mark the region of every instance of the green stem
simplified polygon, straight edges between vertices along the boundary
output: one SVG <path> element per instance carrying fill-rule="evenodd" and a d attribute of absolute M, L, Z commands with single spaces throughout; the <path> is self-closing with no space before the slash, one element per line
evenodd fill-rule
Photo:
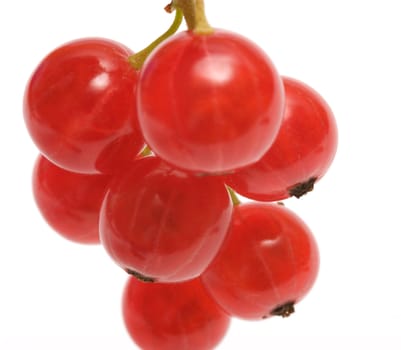
<path fill-rule="evenodd" d="M 188 30 L 192 31 L 197 34 L 209 34 L 213 33 L 213 29 L 208 22 L 206 16 L 205 11 L 204 0 L 173 0 L 173 4 L 176 9 L 178 8 L 182 10 L 185 20 L 187 24 Z"/>
<path fill-rule="evenodd" d="M 171 36 L 178 30 L 182 22 L 183 16 L 183 12 L 179 8 L 175 8 L 175 17 L 174 21 L 168 30 L 144 49 L 128 58 L 129 62 L 136 70 L 140 70 L 144 62 L 149 55 L 158 45 Z"/>
<path fill-rule="evenodd" d="M 196 25 L 193 31 L 198 34 L 209 34 L 213 33 L 213 29 L 210 25 L 206 17 L 205 9 L 204 0 L 196 0 L 195 9 L 195 17 Z"/>
<path fill-rule="evenodd" d="M 139 155 L 139 157 L 145 157 L 153 154 L 153 153 L 149 146 L 147 145 L 146 145 Z"/>
<path fill-rule="evenodd" d="M 241 204 L 241 203 L 235 191 L 228 186 L 226 186 L 227 189 L 231 198 L 232 202 L 234 206 Z"/>

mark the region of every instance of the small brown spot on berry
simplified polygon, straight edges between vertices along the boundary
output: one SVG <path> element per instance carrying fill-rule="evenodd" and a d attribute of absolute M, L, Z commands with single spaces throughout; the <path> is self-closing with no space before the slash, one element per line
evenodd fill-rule
<path fill-rule="evenodd" d="M 154 278 L 143 275 L 133 270 L 129 269 L 125 269 L 125 271 L 129 274 L 133 276 L 139 280 L 143 282 L 150 283 L 154 283 L 156 280 Z"/>
<path fill-rule="evenodd" d="M 307 193 L 312 191 L 314 187 L 314 185 L 317 179 L 316 177 L 313 177 L 302 183 L 299 183 L 289 188 L 288 193 L 292 196 L 296 196 L 294 197 L 299 198 L 301 197 Z"/>
<path fill-rule="evenodd" d="M 294 303 L 292 301 L 285 304 L 279 306 L 274 309 L 270 314 L 273 316 L 280 316 L 284 318 L 288 317 L 293 313 L 295 312 Z"/>

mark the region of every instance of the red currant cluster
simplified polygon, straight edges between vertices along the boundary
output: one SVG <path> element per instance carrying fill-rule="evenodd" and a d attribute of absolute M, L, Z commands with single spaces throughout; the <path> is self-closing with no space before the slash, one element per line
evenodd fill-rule
<path fill-rule="evenodd" d="M 123 315 L 129 334 L 142 349 L 212 349 L 219 343 L 228 328 L 231 316 L 246 319 L 262 319 L 275 315 L 288 316 L 313 285 L 318 271 L 319 255 L 314 237 L 303 221 L 292 212 L 276 202 L 294 196 L 299 197 L 312 189 L 315 182 L 323 176 L 333 159 L 337 143 L 337 128 L 330 108 L 314 90 L 299 81 L 279 75 L 271 60 L 258 46 L 240 35 L 210 27 L 205 19 L 202 1 L 175 0 L 168 8 L 177 12 L 173 28 L 147 49 L 135 55 L 123 45 L 110 40 L 90 38 L 69 42 L 50 53 L 38 66 L 27 85 L 24 101 L 24 116 L 30 134 L 41 153 L 34 168 L 33 187 L 37 204 L 46 221 L 65 238 L 82 243 L 101 243 L 114 261 L 130 274 L 123 298 Z M 174 35 L 184 14 L 189 29 Z M 236 192 L 252 200 L 248 203 L 239 203 Z"/>

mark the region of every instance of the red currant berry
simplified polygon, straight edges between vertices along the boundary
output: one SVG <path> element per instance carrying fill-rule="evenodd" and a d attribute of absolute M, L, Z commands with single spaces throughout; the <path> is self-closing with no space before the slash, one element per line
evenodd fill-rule
<path fill-rule="evenodd" d="M 155 153 L 169 163 L 180 168 L 201 173 L 218 173 L 230 171 L 256 162 L 267 151 L 278 131 L 282 118 L 284 103 L 284 93 L 281 79 L 271 61 L 261 49 L 247 39 L 236 34 L 219 30 L 215 30 L 212 34 L 202 35 L 190 31 L 177 34 L 158 47 L 149 57 L 142 69 L 138 85 L 138 96 L 139 122 L 146 141 Z"/>
<path fill-rule="evenodd" d="M 318 249 L 312 234 L 303 221 L 292 212 L 281 205 L 257 203 L 249 203 L 236 206 L 233 213 L 233 221 L 226 239 L 218 255 L 202 276 L 202 281 L 213 297 L 222 307 L 230 315 L 246 319 L 260 319 L 275 315 L 288 316 L 293 310 L 294 304 L 300 301 L 312 287 L 317 275 L 319 263 Z"/>
<path fill-rule="evenodd" d="M 230 317 L 214 302 L 198 279 L 173 284 L 163 283 L 148 284 L 140 282 L 134 278 L 130 278 L 125 288 L 123 296 L 123 316 L 128 333 L 140 348 L 146 350 L 210 350 L 215 348 L 225 335 L 229 327 Z"/>
<path fill-rule="evenodd" d="M 299 197 L 313 189 L 314 183 L 324 175 L 332 162 L 336 152 L 337 144 L 337 129 L 335 120 L 331 110 L 327 104 L 319 94 L 308 86 L 298 81 L 288 78 L 283 78 L 286 97 L 286 107 L 283 121 L 279 132 L 272 146 L 262 158 L 256 163 L 227 176 L 227 184 L 240 194 L 251 199 L 263 201 L 273 201 L 285 199 L 291 196 Z"/>
<path fill-rule="evenodd" d="M 143 280 L 173 282 L 189 279 L 199 275 L 215 256 L 225 237 L 231 220 L 232 206 L 228 193 L 222 180 L 216 177 L 197 177 L 172 168 L 156 157 L 147 157 L 138 160 L 123 174 L 116 175 L 112 181 L 101 210 L 100 225 L 101 241 L 112 258 L 124 269 Z"/>
<path fill-rule="evenodd" d="M 117 42 L 104 39 L 87 38 L 67 43 L 50 53 L 38 66 L 27 85 L 24 100 L 24 114 L 27 127 L 33 140 L 41 152 L 50 160 L 59 166 L 74 172 L 91 173 L 101 172 L 110 173 L 119 168 L 135 157 L 143 146 L 143 139 L 139 130 L 135 98 L 137 79 L 137 72 L 128 64 L 128 58 L 133 52 Z"/>
<path fill-rule="evenodd" d="M 33 190 L 34 198 L 41 213 L 49 225 L 63 237 L 78 243 L 99 243 L 99 218 L 100 208 L 111 177 L 104 175 L 93 175 L 70 172 L 58 167 L 42 156 L 38 156 L 33 173 Z"/>

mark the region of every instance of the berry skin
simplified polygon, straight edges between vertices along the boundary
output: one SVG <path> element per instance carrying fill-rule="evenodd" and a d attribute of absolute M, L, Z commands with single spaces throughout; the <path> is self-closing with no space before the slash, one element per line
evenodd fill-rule
<path fill-rule="evenodd" d="M 330 108 L 320 95 L 310 87 L 299 81 L 285 77 L 283 79 L 286 97 L 286 107 L 282 124 L 279 132 L 272 146 L 258 162 L 227 176 L 227 184 L 237 192 L 248 198 L 261 201 L 273 201 L 282 200 L 292 196 L 299 197 L 313 189 L 314 183 L 323 177 L 332 162 L 336 152 L 337 144 L 337 129 L 335 120 Z"/>
<path fill-rule="evenodd" d="M 146 350 L 211 350 L 215 348 L 225 335 L 229 327 L 230 318 L 212 299 L 198 279 L 174 284 L 164 283 L 157 283 L 151 284 L 141 282 L 131 277 L 126 284 L 123 296 L 123 317 L 128 333 L 141 349 Z"/>
<path fill-rule="evenodd" d="M 99 243 L 99 228 L 98 228 L 100 208 L 111 177 L 104 175 L 92 175 L 70 172 L 58 167 L 41 155 L 37 159 L 35 164 L 32 178 L 34 199 L 41 213 L 48 224 L 63 237 L 76 243 L 91 244 Z"/>
<path fill-rule="evenodd" d="M 319 263 L 318 247 L 308 227 L 292 212 L 281 205 L 262 203 L 248 203 L 235 206 L 231 228 L 220 251 L 201 278 L 205 286 L 212 296 L 229 315 L 251 320 L 265 318 L 275 315 L 288 316 L 293 310 L 293 306 L 303 298 L 312 287 L 317 276 Z"/>
<path fill-rule="evenodd" d="M 24 115 L 27 128 L 33 140 L 39 149 L 46 157 L 57 165 L 70 171 L 84 173 L 112 173 L 124 166 L 137 155 L 143 146 L 143 140 L 138 125 L 135 95 L 138 73 L 128 64 L 128 58 L 132 53 L 128 48 L 111 40 L 96 38 L 87 38 L 66 43 L 49 54 L 39 65 L 31 77 L 27 85 L 24 98 Z"/>
<path fill-rule="evenodd" d="M 172 168 L 157 157 L 145 157 L 134 162 L 131 168 L 113 178 L 103 204 L 100 217 L 100 228 L 101 240 L 107 252 L 124 269 L 141 279 L 149 281 L 172 282 L 181 281 L 196 277 L 201 273 L 215 256 L 225 237 L 231 220 L 232 206 L 228 193 L 222 180 L 216 177 L 197 177 Z"/>
<path fill-rule="evenodd" d="M 284 104 L 284 95 L 282 81 L 271 61 L 261 49 L 247 39 L 236 34 L 220 30 L 215 30 L 212 34 L 198 35 L 189 31 L 176 34 L 158 47 L 148 58 L 143 67 L 139 78 L 137 95 L 140 125 L 146 142 L 159 157 L 176 167 L 199 173 L 222 173 L 246 166 L 259 160 L 270 146 L 278 131 L 282 119 Z"/>

